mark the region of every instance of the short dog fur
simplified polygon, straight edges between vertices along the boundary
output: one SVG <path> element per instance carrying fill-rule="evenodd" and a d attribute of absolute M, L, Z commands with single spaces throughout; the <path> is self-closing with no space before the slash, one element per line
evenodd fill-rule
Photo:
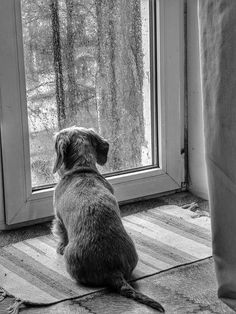
<path fill-rule="evenodd" d="M 67 271 L 76 281 L 86 285 L 96 286 L 107 285 L 122 295 L 135 300 L 163 312 L 163 307 L 157 302 L 133 289 L 127 282 L 138 261 L 137 253 L 133 241 L 125 230 L 121 220 L 119 207 L 111 185 L 97 170 L 96 163 L 102 165 L 106 164 L 109 147 L 109 143 L 92 130 L 79 127 L 72 127 L 60 131 L 56 136 L 55 142 L 56 158 L 53 173 L 58 172 L 61 178 L 55 189 L 54 196 L 54 203 L 55 217 L 52 231 L 59 240 L 57 252 L 64 255 Z"/>

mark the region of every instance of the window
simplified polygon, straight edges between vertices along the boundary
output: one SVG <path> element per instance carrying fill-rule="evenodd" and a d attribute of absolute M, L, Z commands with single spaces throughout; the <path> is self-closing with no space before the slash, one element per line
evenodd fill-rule
<path fill-rule="evenodd" d="M 2 226 L 46 218 L 53 215 L 52 201 L 53 187 L 58 179 L 51 171 L 54 158 L 53 134 L 63 127 L 77 125 L 94 128 L 110 142 L 109 160 L 106 166 L 100 169 L 114 186 L 118 200 L 123 201 L 173 190 L 179 189 L 183 180 L 183 127 L 183 37 L 183 0 L 132 0 L 126 1 L 76 0 L 2 0 L 0 4 L 0 28 L 6 30 L 0 34 L 1 44 L 0 50 L 1 126 L 2 165 L 3 170 L 5 219 Z"/>
<path fill-rule="evenodd" d="M 52 175 L 52 166 L 54 153 L 53 134 L 61 128 L 76 125 L 86 127 L 92 127 L 109 141 L 110 145 L 109 159 L 105 167 L 101 168 L 102 172 L 111 173 L 157 165 L 157 153 L 153 156 L 154 151 L 151 133 L 154 121 L 151 120 L 151 103 L 150 94 L 153 79 L 150 70 L 150 26 L 151 22 L 150 13 L 153 3 L 148 0 L 133 0 L 124 2 L 120 1 L 68 0 L 51 0 L 41 1 L 21 0 L 22 24 L 26 86 L 26 94 L 28 114 L 32 188 L 39 188 L 56 182 L 57 178 Z"/>

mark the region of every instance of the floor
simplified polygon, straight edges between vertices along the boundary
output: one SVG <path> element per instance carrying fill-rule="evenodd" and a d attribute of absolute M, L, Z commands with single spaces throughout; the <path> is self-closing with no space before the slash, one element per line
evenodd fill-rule
<path fill-rule="evenodd" d="M 212 258 L 194 264 L 170 270 L 166 272 L 140 280 L 136 284 L 137 289 L 159 301 L 164 305 L 167 313 L 179 314 L 192 313 L 234 313 L 216 298 L 216 284 Z M 72 301 L 67 301 L 50 307 L 22 309 L 22 313 L 32 314 L 47 313 L 77 313 L 81 314 L 90 313 L 104 314 L 113 313 L 158 313 L 153 310 L 144 306 L 115 294 L 107 292 L 98 293 Z M 183 206 L 187 204 L 192 204 L 189 208 L 193 213 L 193 220 L 195 216 L 209 215 L 208 203 L 186 192 L 182 192 L 169 196 L 165 196 L 154 199 L 132 203 L 121 206 L 121 211 L 123 216 L 129 215 L 139 211 L 144 211 L 148 209 L 163 205 L 172 204 Z M 50 233 L 50 223 L 44 223 L 36 226 L 28 227 L 10 231 L 0 232 L 0 246 L 4 246 L 8 244 L 29 238 Z M 6 313 L 7 306 L 12 303 L 12 299 L 8 298 L 0 303 L 0 314 Z"/>
<path fill-rule="evenodd" d="M 144 211 L 153 208 L 164 205 L 171 205 L 184 206 L 182 205 L 197 203 L 199 208 L 192 208 L 193 212 L 193 215 L 204 215 L 210 212 L 209 211 L 208 202 L 197 197 L 188 192 L 181 192 L 156 198 L 134 202 L 124 205 L 120 206 L 122 216 L 126 216 L 140 211 Z M 49 234 L 50 232 L 51 223 L 44 223 L 35 225 L 14 230 L 0 231 L 0 247 L 26 239 L 42 235 Z"/>

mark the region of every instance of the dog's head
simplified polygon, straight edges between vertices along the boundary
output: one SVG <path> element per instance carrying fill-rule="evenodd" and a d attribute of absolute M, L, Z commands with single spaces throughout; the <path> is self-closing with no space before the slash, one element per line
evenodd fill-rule
<path fill-rule="evenodd" d="M 70 170 L 74 165 L 83 166 L 89 166 L 93 165 L 97 162 L 100 166 L 106 164 L 109 147 L 108 142 L 100 136 L 93 130 L 80 127 L 73 126 L 62 130 L 56 134 L 55 139 L 56 161 L 53 169 L 53 173 L 57 172 L 62 166 L 66 170 Z"/>

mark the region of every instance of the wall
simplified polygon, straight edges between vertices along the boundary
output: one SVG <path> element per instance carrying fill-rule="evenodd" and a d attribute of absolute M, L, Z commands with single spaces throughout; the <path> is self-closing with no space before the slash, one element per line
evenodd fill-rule
<path fill-rule="evenodd" d="M 188 150 L 189 162 L 190 190 L 195 194 L 205 199 L 208 199 L 208 191 L 204 149 L 204 132 L 202 108 L 202 99 L 200 79 L 200 68 L 199 51 L 198 28 L 197 0 L 187 0 L 187 71 L 188 93 L 188 140 L 189 152 Z"/>
<path fill-rule="evenodd" d="M 0 227 L 4 225 L 5 221 L 4 209 L 4 205 L 3 190 L 3 184 L 2 177 L 3 179 L 2 172 L 2 168 L 1 151 L 1 137 L 0 139 Z M 1 115 L 0 117 L 0 123 L 1 121 Z M 1 109 L 0 111 L 0 116 L 1 114 Z M 1 107 L 1 102 L 0 105 Z M 1 136 L 1 132 L 0 134 Z"/>

